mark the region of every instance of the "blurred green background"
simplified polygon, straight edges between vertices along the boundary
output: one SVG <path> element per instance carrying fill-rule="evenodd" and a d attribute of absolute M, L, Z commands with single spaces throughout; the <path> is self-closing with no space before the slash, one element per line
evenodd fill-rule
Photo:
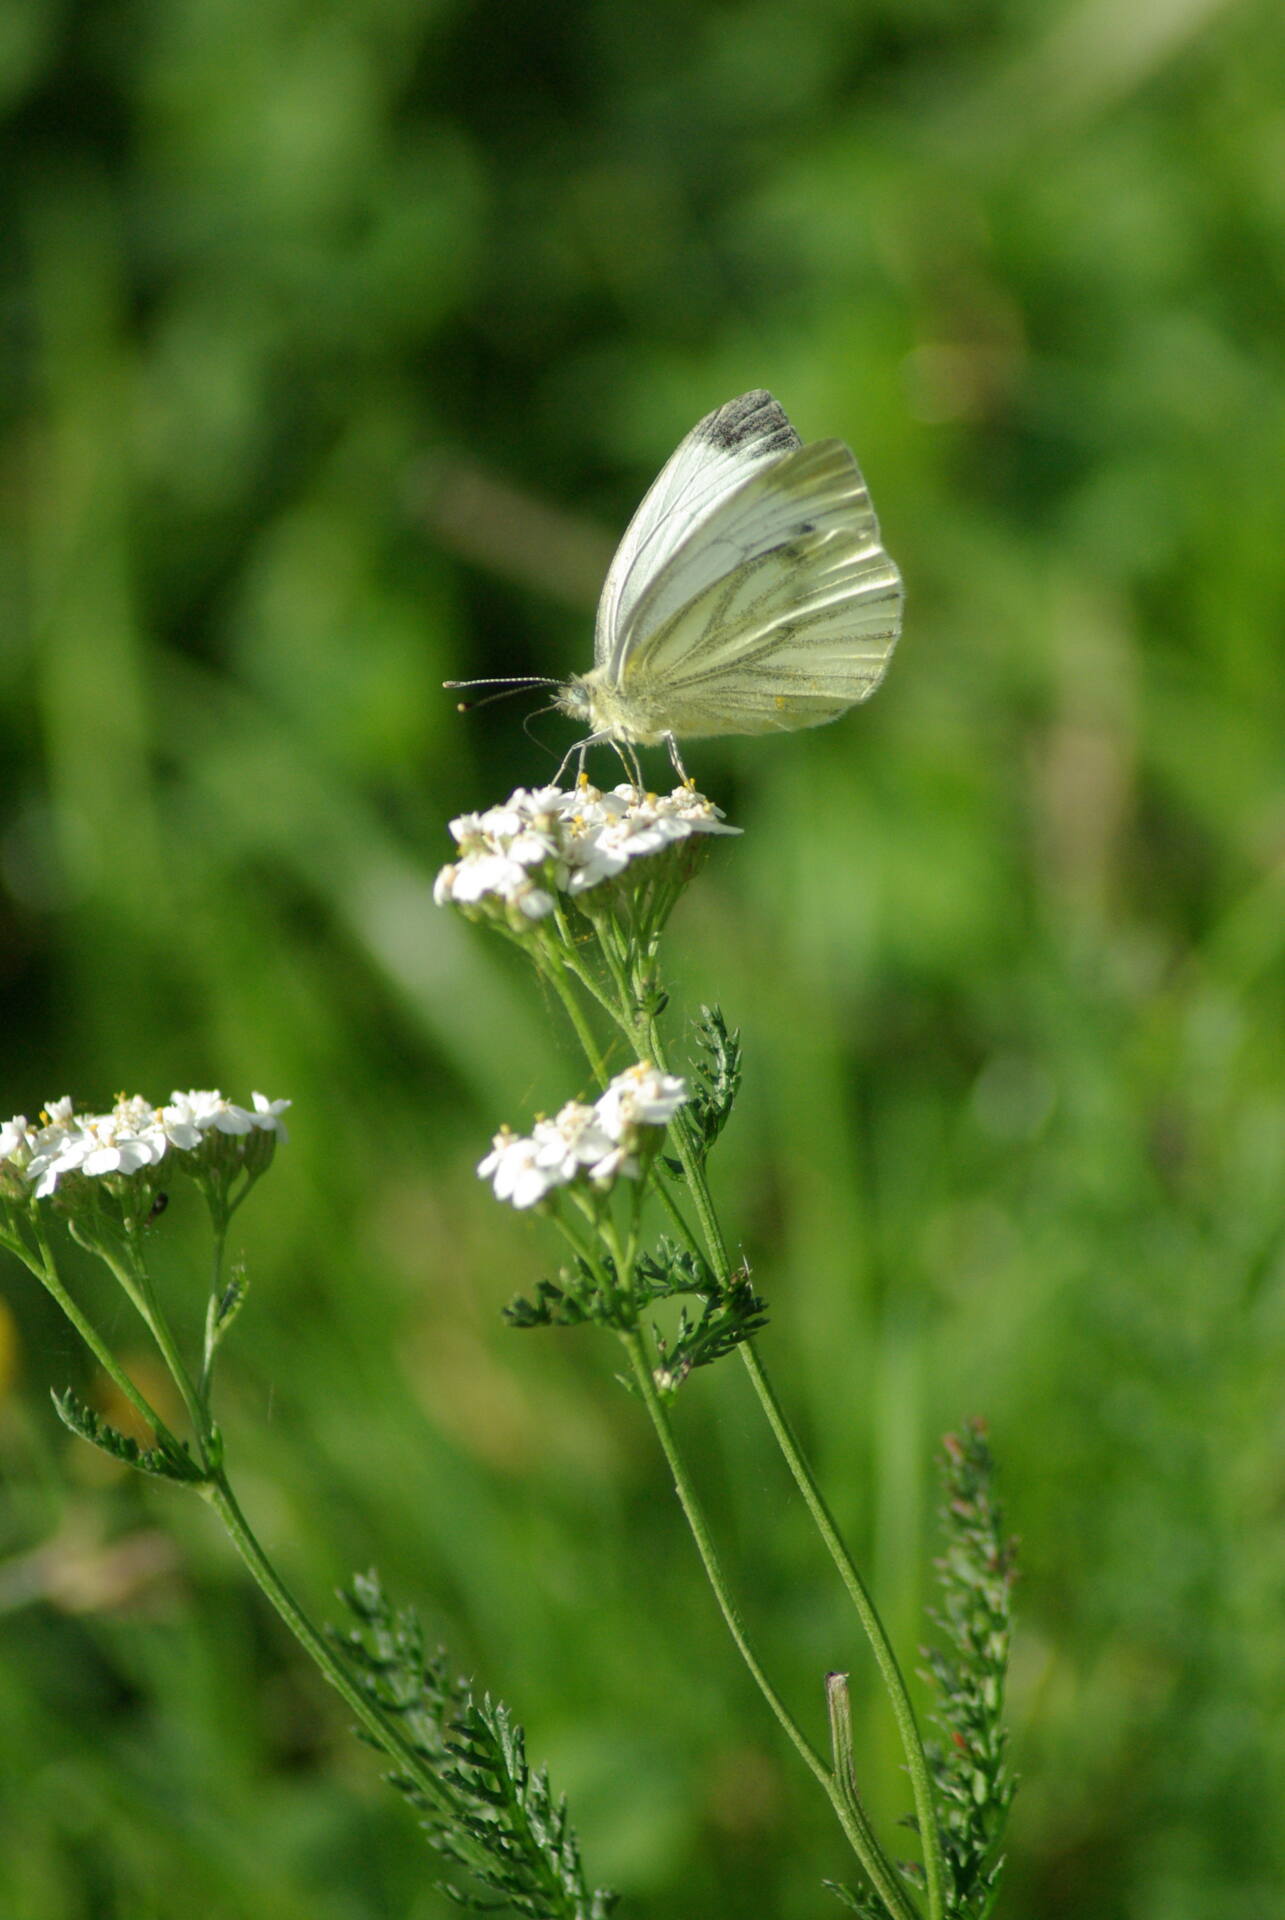
<path fill-rule="evenodd" d="M 1032 4 L 459 0 L 8 0 L 0 27 L 4 133 L 0 939 L 5 1111 L 198 1085 L 293 1096 L 293 1140 L 239 1224 L 256 1283 L 222 1385 L 233 1475 L 268 1544 L 311 1607 L 372 1560 L 478 1679 L 510 1700 L 571 1800 L 594 1877 L 621 1886 L 631 1920 L 798 1920 L 837 1911 L 818 1880 L 849 1873 L 841 1838 L 726 1645 L 640 1415 L 603 1340 L 507 1332 L 498 1307 L 551 1266 L 550 1231 L 496 1207 L 472 1175 L 491 1134 L 582 1087 L 577 1054 L 509 951 L 429 903 L 449 815 L 547 777 L 574 731 L 503 707 L 461 720 L 442 676 L 584 669 L 600 571 L 646 483 L 697 416 L 750 385 L 770 386 L 808 439 L 838 433 L 857 448 L 909 591 L 905 641 L 876 702 L 825 731 L 693 748 L 688 762 L 740 825 L 674 920 L 668 951 L 678 1015 L 715 996 L 745 1031 L 747 1089 L 716 1169 L 728 1221 L 775 1310 L 763 1347 L 903 1648 L 923 1637 L 937 1435 L 972 1411 L 988 1415 L 1025 1568 L 1011 1706 L 1020 1791 L 1004 1913 L 1048 1920 L 1259 1920 L 1283 1901 L 1282 1201 L 1285 1196 L 1285 701 L 1282 542 L 1285 38 L 1277 0 Z M 49 1386 L 94 1386 L 57 1313 L 10 1267 L 0 1323 L 0 1913 L 8 1920 L 442 1920 L 432 1856 L 196 1501 L 113 1473 L 54 1423 Z M 909 1800 L 856 1634 L 733 1365 L 693 1379 L 677 1412 L 756 1634 L 818 1739 L 825 1668 L 853 1668 L 864 1791 L 883 1823 Z M 196 1322 L 201 1223 L 178 1195 L 157 1245 L 175 1310 Z M 87 1299 L 152 1380 L 126 1309 L 86 1275 Z"/>

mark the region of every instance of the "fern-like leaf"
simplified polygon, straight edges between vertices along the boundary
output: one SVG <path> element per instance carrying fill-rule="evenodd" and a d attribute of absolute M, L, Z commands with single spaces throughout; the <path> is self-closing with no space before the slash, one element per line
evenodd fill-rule
<path fill-rule="evenodd" d="M 557 1282 L 541 1279 L 533 1300 L 519 1296 L 502 1311 L 507 1323 L 518 1328 L 593 1324 L 625 1331 L 636 1327 L 640 1311 L 662 1300 L 686 1296 L 701 1300 L 699 1313 L 682 1311 L 676 1331 L 667 1338 L 657 1332 L 657 1385 L 672 1394 L 695 1368 L 711 1364 L 763 1329 L 767 1322 L 766 1302 L 754 1293 L 746 1267 L 721 1282 L 702 1256 L 662 1236 L 654 1252 L 639 1254 L 629 1295 L 605 1286 L 585 1261 L 577 1260 L 560 1270 Z M 615 1276 L 609 1258 L 603 1261 L 608 1281 Z"/>
<path fill-rule="evenodd" d="M 692 1092 L 685 1112 L 687 1125 L 700 1159 L 706 1158 L 729 1120 L 740 1085 L 742 1072 L 742 1054 L 739 1031 L 729 1029 L 720 1008 L 713 1006 L 703 1008 L 692 1032 L 696 1052 L 692 1064 Z"/>
<path fill-rule="evenodd" d="M 444 1859 L 467 1876 L 466 1884 L 444 1879 L 440 1887 L 455 1903 L 475 1911 L 510 1911 L 527 1920 L 607 1920 L 618 1900 L 613 1892 L 588 1887 L 564 1799 L 553 1797 L 545 1770 L 528 1766 L 523 1731 L 505 1707 L 486 1695 L 478 1702 L 464 1682 L 450 1675 L 444 1653 L 426 1654 L 420 1623 L 411 1609 L 392 1609 L 374 1572 L 356 1578 L 344 1598 L 358 1624 L 354 1630 L 333 1636 L 358 1684 L 384 1713 L 394 1718 L 409 1745 L 437 1780 L 440 1791 L 432 1802 L 400 1766 L 388 1777 L 419 1809 L 429 1841 Z"/>
<path fill-rule="evenodd" d="M 926 1746 L 941 1812 L 941 1835 L 950 1884 L 947 1912 L 955 1920 L 985 1920 L 994 1908 L 1003 1861 L 999 1848 L 1016 1786 L 1005 1765 L 1006 1736 L 1001 1720 L 1011 1636 L 1011 1598 L 1015 1575 L 1015 1543 L 1005 1537 L 984 1422 L 975 1419 L 958 1435 L 947 1435 L 943 1462 L 945 1553 L 937 1563 L 942 1605 L 932 1615 L 946 1646 L 924 1649 L 928 1678 L 939 1696 L 935 1719 L 946 1739 Z"/>
<path fill-rule="evenodd" d="M 142 1473 L 179 1482 L 192 1483 L 204 1478 L 202 1470 L 187 1451 L 162 1446 L 146 1449 L 111 1425 L 68 1388 L 61 1393 L 53 1392 L 51 1396 L 56 1412 L 70 1431 L 116 1460 Z"/>
<path fill-rule="evenodd" d="M 715 1363 L 761 1331 L 768 1321 L 766 1302 L 753 1291 L 747 1270 L 740 1270 L 719 1294 L 704 1297 L 699 1314 L 694 1318 L 683 1308 L 675 1334 L 668 1340 L 658 1332 L 655 1336 L 658 1359 L 657 1382 L 664 1392 L 673 1393 L 694 1369 Z"/>
<path fill-rule="evenodd" d="M 538 1283 L 534 1302 L 518 1295 L 501 1313 L 507 1323 L 520 1329 L 542 1326 L 573 1326 L 588 1323 L 627 1331 L 636 1323 L 633 1305 L 618 1293 L 603 1287 L 598 1276 L 587 1262 L 577 1257 L 572 1263 L 560 1269 L 557 1282 L 543 1279 Z M 614 1279 L 614 1265 L 605 1255 L 601 1264 L 609 1282 Z"/>
<path fill-rule="evenodd" d="M 229 1280 L 217 1302 L 214 1319 L 216 1337 L 220 1342 L 231 1326 L 245 1301 L 249 1288 L 248 1276 L 243 1262 L 238 1261 L 232 1268 Z"/>
<path fill-rule="evenodd" d="M 842 1905 L 865 1920 L 888 1920 L 887 1909 L 880 1897 L 872 1891 L 854 1889 L 846 1884 L 825 1878 L 821 1884 L 837 1898 Z"/>
<path fill-rule="evenodd" d="M 673 1393 L 694 1369 L 716 1362 L 767 1325 L 767 1303 L 754 1292 L 747 1267 L 742 1267 L 721 1283 L 701 1256 L 662 1236 L 654 1253 L 642 1253 L 636 1265 L 635 1285 L 641 1305 L 649 1305 L 667 1298 L 690 1296 L 701 1300 L 700 1312 L 693 1317 L 683 1308 L 676 1331 L 668 1338 L 656 1331 L 657 1383 L 664 1392 Z"/>

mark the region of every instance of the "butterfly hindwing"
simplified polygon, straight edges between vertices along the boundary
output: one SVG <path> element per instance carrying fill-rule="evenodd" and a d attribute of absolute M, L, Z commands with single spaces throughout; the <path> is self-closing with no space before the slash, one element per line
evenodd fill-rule
<path fill-rule="evenodd" d="M 820 724 L 867 697 L 881 679 L 899 632 L 902 595 L 899 572 L 880 545 L 877 521 L 856 461 L 841 441 L 827 440 L 786 452 L 719 502 L 638 599 L 620 638 L 616 682 L 626 699 L 663 711 L 678 738 L 721 733 L 755 733 Z"/>

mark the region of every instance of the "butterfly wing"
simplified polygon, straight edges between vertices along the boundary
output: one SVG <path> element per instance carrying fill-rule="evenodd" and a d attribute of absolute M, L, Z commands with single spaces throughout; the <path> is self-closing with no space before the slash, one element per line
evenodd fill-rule
<path fill-rule="evenodd" d="M 657 603 L 656 589 L 670 574 L 671 564 L 685 547 L 690 557 L 674 582 L 677 592 L 690 597 L 715 577 L 701 565 L 701 545 L 691 537 L 760 468 L 801 444 L 785 413 L 769 393 L 760 389 L 742 395 L 707 415 L 685 437 L 648 490 L 624 534 L 607 575 L 600 600 L 595 631 L 595 664 L 617 678 L 640 601 L 647 595 L 650 627 L 678 609 L 663 594 Z"/>
<path fill-rule="evenodd" d="M 759 733 L 822 724 L 869 696 L 883 676 L 900 630 L 902 590 L 899 572 L 880 544 L 878 525 L 858 464 L 843 442 L 828 439 L 769 457 L 729 492 L 725 488 L 668 549 L 661 569 L 633 593 L 610 655 L 622 718 L 636 710 L 649 732 L 671 732 L 681 738 L 730 733 Z"/>

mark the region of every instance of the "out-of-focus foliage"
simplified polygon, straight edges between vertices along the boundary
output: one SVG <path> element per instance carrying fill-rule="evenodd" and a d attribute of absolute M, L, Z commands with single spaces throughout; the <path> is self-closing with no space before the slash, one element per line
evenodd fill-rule
<path fill-rule="evenodd" d="M 5 1109 L 206 1083 L 294 1096 L 293 1140 L 238 1227 L 255 1283 L 226 1364 L 231 1465 L 268 1544 L 317 1611 L 351 1568 L 377 1561 L 478 1681 L 509 1699 L 573 1803 L 590 1870 L 637 1920 L 811 1920 L 849 1861 L 730 1653 L 612 1355 L 585 1330 L 512 1334 L 499 1308 L 550 1270 L 548 1239 L 489 1200 L 471 1172 L 494 1128 L 581 1090 L 575 1052 L 506 951 L 429 903 L 447 815 L 548 775 L 570 736 L 560 720 L 453 713 L 443 675 L 583 669 L 602 562 L 653 470 L 700 413 L 750 385 L 771 386 L 808 438 L 839 432 L 857 447 L 909 589 L 905 642 L 873 706 L 813 735 L 692 747 L 688 764 L 739 823 L 667 936 L 681 1012 L 716 997 L 743 1032 L 746 1094 L 713 1163 L 772 1322 L 763 1342 L 903 1647 L 922 1635 L 936 1435 L 973 1410 L 988 1414 L 1023 1566 L 1012 1704 L 1019 1795 L 1005 1912 L 1048 1920 L 1257 1920 L 1281 1906 L 1285 1059 L 1285 698 L 1282 543 L 1285 35 L 1275 0 L 1016 4 L 460 0 L 10 0 L 0 32 L 4 132 L 0 945 Z M 12 1270 L 0 1327 L 0 1908 L 9 1920 L 442 1920 L 431 1856 L 194 1501 L 126 1476 L 56 1424 L 48 1386 L 98 1394 L 54 1313 Z M 731 1365 L 692 1375 L 677 1410 L 757 1634 L 821 1738 L 825 1669 L 852 1668 L 863 1791 L 881 1822 L 905 1810 L 894 1745 L 844 1609 Z M 197 1228 L 177 1202 L 161 1242 L 177 1309 Z"/>

